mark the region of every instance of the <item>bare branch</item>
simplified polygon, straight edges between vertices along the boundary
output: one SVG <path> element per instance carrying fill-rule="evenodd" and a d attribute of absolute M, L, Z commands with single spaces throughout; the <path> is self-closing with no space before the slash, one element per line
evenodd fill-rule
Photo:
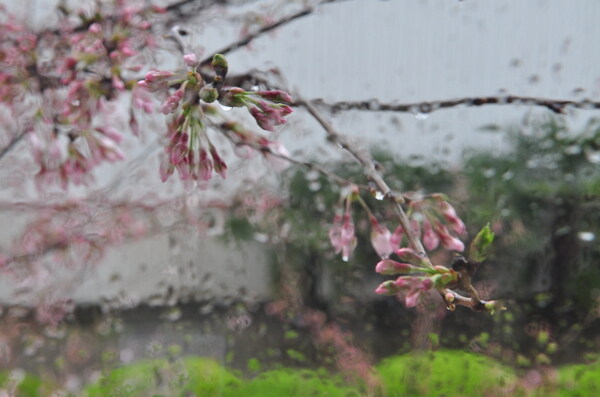
<path fill-rule="evenodd" d="M 24 138 L 25 134 L 24 132 L 18 134 L 14 136 L 11 140 L 5 147 L 0 150 L 0 160 L 9 152 L 15 147 L 17 143 L 21 141 Z"/>
<path fill-rule="evenodd" d="M 217 54 L 222 54 L 224 55 L 247 45 L 255 39 L 277 28 L 308 15 L 312 14 L 315 10 L 315 7 L 309 6 L 274 23 L 263 27 L 258 31 L 248 35 L 241 39 L 211 54 L 201 62 L 200 66 L 206 66 L 210 64 L 214 55 Z M 319 5 L 336 2 L 340 0 L 324 0 L 319 3 Z"/>
<path fill-rule="evenodd" d="M 290 22 L 310 14 L 315 10 L 311 7 L 302 10 L 280 20 L 275 23 L 265 26 L 256 32 L 248 35 L 241 39 L 219 50 L 207 57 L 201 62 L 200 66 L 206 66 L 210 64 L 215 54 L 222 54 L 224 55 L 248 44 L 258 37 Z"/>
<path fill-rule="evenodd" d="M 227 132 L 216 123 L 212 123 L 212 126 L 221 130 L 224 136 L 236 146 L 247 146 L 258 152 L 282 159 L 292 164 L 298 165 L 307 168 L 307 169 L 316 171 L 323 175 L 329 179 L 335 181 L 341 185 L 356 185 L 365 190 L 369 190 L 368 186 L 362 186 L 358 185 L 354 182 L 340 176 L 331 171 L 330 171 L 315 163 L 308 161 L 299 160 L 287 155 L 273 151 L 270 147 L 253 142 L 248 141 L 244 142 L 234 140 Z"/>
<path fill-rule="evenodd" d="M 380 103 L 376 100 L 366 101 L 344 101 L 332 103 L 327 103 L 322 100 L 315 100 L 314 103 L 329 110 L 334 112 L 350 110 L 376 111 L 383 112 L 430 113 L 441 109 L 450 108 L 462 105 L 468 106 L 501 105 L 519 105 L 544 107 L 557 114 L 564 114 L 567 108 L 592 109 L 600 109 L 600 101 L 583 100 L 579 101 L 509 95 L 504 96 L 467 97 L 455 99 L 419 102 L 399 104 L 395 103 Z"/>

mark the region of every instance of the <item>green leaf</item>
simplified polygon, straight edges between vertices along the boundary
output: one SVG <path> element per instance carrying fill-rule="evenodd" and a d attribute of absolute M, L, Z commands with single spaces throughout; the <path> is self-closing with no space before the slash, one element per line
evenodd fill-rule
<path fill-rule="evenodd" d="M 488 224 L 482 228 L 471 243 L 469 253 L 469 260 L 479 263 L 484 261 L 489 253 L 489 249 L 494 239 L 495 235 Z"/>

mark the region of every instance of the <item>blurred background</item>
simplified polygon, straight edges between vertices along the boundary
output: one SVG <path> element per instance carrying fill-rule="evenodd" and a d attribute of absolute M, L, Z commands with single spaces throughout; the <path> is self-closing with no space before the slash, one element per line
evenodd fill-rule
<path fill-rule="evenodd" d="M 76 395 L 113 392 L 117 395 L 151 395 L 166 384 L 179 356 L 209 357 L 219 364 L 216 389 L 195 395 L 226 395 L 225 386 L 238 382 L 223 367 L 239 376 L 285 385 L 288 368 L 311 370 L 304 379 L 325 378 L 320 368 L 351 380 L 357 395 L 477 395 L 482 379 L 494 379 L 490 396 L 573 390 L 574 378 L 592 395 L 599 388 L 576 365 L 596 363 L 600 333 L 600 117 L 593 104 L 600 97 L 600 53 L 595 50 L 595 38 L 600 36 L 600 4 L 595 0 L 564 2 L 552 0 L 490 2 L 472 1 L 195 1 L 162 3 L 174 6 L 154 27 L 158 36 L 177 28 L 187 48 L 204 57 L 297 12 L 308 11 L 227 55 L 231 76 L 253 72 L 297 98 L 312 101 L 337 130 L 373 153 L 392 189 L 403 192 L 445 193 L 467 225 L 470 238 L 488 222 L 496 234 L 493 253 L 476 274 L 475 284 L 484 299 L 503 299 L 507 310 L 491 315 L 460 308 L 450 313 L 436 293 L 426 296 L 417 308 L 407 309 L 400 299 L 375 295 L 373 290 L 386 278 L 373 272 L 379 258 L 370 245 L 368 217 L 356 210 L 358 248 L 347 263 L 334 253 L 327 236 L 341 192 L 338 185 L 316 171 L 295 165 L 277 173 L 261 158 L 233 159 L 228 178 L 190 187 L 172 178 L 163 185 L 157 172 L 162 132 L 158 115 L 144 120 L 142 138 L 126 138 L 127 161 L 99 169 L 93 186 L 47 193 L 41 200 L 33 186 L 31 165 L 1 176 L 0 241 L 3 248 L 22 242 L 22 236 L 40 216 L 40 201 L 73 203 L 98 192 L 105 201 L 87 212 L 74 207 L 55 217 L 85 217 L 91 226 L 117 210 L 107 202 L 142 202 L 153 209 L 150 215 L 138 208 L 133 213 L 151 223 L 155 232 L 112 245 L 97 262 L 65 265 L 50 253 L 32 283 L 29 267 L 1 277 L 0 361 L 6 385 L 36 383 L 32 390 L 58 389 Z M 328 140 L 320 125 L 300 106 L 276 135 L 295 159 L 317 163 L 340 176 L 366 185 L 361 167 Z M 2 2 L 31 28 L 54 28 L 57 1 Z M 177 68 L 177 49 L 167 40 L 148 58 L 157 69 Z M 2 161 L 4 166 L 26 163 L 29 150 L 24 140 Z M 391 219 L 391 209 L 373 197 L 365 198 L 380 219 Z M 432 378 L 438 373 L 450 373 L 457 367 L 465 370 L 451 376 L 466 388 L 452 389 L 452 380 Z M 191 361 L 185 364 L 187 379 L 193 379 L 191 368 L 208 368 L 213 362 Z M 580 105 L 554 107 L 541 104 L 545 100 L 574 101 Z M 408 354 L 415 351 L 432 351 L 427 365 Z M 432 261 L 447 266 L 448 256 L 433 252 Z M 500 104 L 486 105 L 476 99 L 494 97 Z M 122 390 L 123 379 L 135 379 L 145 376 Z M 468 366 L 490 368 L 480 376 Z M 507 96 L 526 98 L 505 104 Z M 460 101 L 447 106 L 434 101 Z M 157 384 L 154 391 L 139 385 Z M 321 396 L 330 385 L 319 385 Z M 187 222 L 191 215 L 203 222 Z M 400 382 L 409 389 L 393 389 Z"/>

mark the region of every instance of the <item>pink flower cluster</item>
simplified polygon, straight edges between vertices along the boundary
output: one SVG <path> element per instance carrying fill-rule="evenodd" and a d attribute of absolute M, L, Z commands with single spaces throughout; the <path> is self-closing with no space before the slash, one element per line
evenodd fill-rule
<path fill-rule="evenodd" d="M 214 171 L 223 178 L 226 178 L 227 165 L 221 157 L 215 147 L 210 141 L 202 127 L 202 123 L 194 116 L 190 114 L 185 121 L 185 116 L 178 117 L 170 127 L 168 138 L 169 142 L 165 150 L 166 156 L 161 163 L 160 172 L 161 179 L 164 183 L 173 173 L 176 168 L 181 179 L 186 180 L 206 181 L 211 179 Z"/>
<path fill-rule="evenodd" d="M 237 107 L 244 106 L 248 108 L 251 115 L 253 116 L 260 128 L 269 131 L 274 131 L 275 126 L 284 124 L 286 121 L 285 117 L 292 113 L 293 109 L 289 106 L 294 102 L 290 95 L 280 90 L 260 91 L 246 91 L 237 87 L 230 87 L 222 90 L 223 95 L 220 102 L 224 105 Z"/>
<path fill-rule="evenodd" d="M 422 293 L 426 292 L 433 287 L 437 289 L 445 288 L 450 283 L 456 281 L 458 276 L 456 272 L 443 266 L 437 266 L 431 267 L 426 264 L 424 258 L 411 248 L 400 248 L 394 252 L 399 257 L 402 262 L 390 259 L 384 259 L 377 263 L 375 269 L 376 272 L 383 275 L 401 275 L 395 280 L 388 280 L 379 285 L 375 291 L 379 295 L 394 295 L 403 294 L 407 308 L 416 306 Z"/>
<path fill-rule="evenodd" d="M 403 276 L 405 277 L 400 277 L 396 280 L 389 280 L 383 283 L 376 289 L 375 293 L 382 295 L 396 295 L 400 293 L 404 293 L 404 299 L 406 307 L 414 307 L 418 304 L 421 294 L 431 289 L 433 285 L 433 283 L 431 279 L 427 277 L 409 276 Z"/>
<path fill-rule="evenodd" d="M 146 7 L 141 3 L 134 5 L 130 2 L 116 1 L 112 6 L 100 5 L 97 13 L 90 16 L 80 12 L 78 20 L 72 21 L 68 19 L 63 21 L 59 43 L 69 43 L 70 52 L 62 53 L 63 59 L 58 68 L 59 75 L 63 83 L 68 83 L 78 78 L 80 72 L 92 68 L 103 67 L 111 73 L 110 79 L 112 88 L 120 91 L 126 88 L 122 73 L 127 70 L 134 71 L 139 71 L 141 67 L 135 58 L 143 48 L 156 46 L 155 35 L 150 31 L 151 25 L 149 19 L 152 15 L 165 12 L 165 8 L 157 7 Z M 87 30 L 81 30 L 80 26 L 81 20 L 87 26 Z"/>
<path fill-rule="evenodd" d="M 276 141 L 272 141 L 254 132 L 243 127 L 240 123 L 229 121 L 220 125 L 222 131 L 237 145 L 239 150 L 236 152 L 240 157 L 245 158 L 252 157 L 254 153 L 253 148 L 260 151 L 275 171 L 284 171 L 291 164 L 286 159 L 289 155 L 288 149 L 281 143 Z"/>
<path fill-rule="evenodd" d="M 112 162 L 123 160 L 125 156 L 119 145 L 122 140 L 122 136 L 115 128 L 108 126 L 99 126 L 79 134 L 72 133 L 65 148 L 63 143 L 53 135 L 51 122 L 39 123 L 38 128 L 28 133 L 29 142 L 35 161 L 41 167 L 35 177 L 37 186 L 41 189 L 45 184 L 59 182 L 65 190 L 70 182 L 77 185 L 86 183 L 91 177 L 90 173 L 93 168 L 104 161 Z"/>
<path fill-rule="evenodd" d="M 443 195 L 437 194 L 416 198 L 410 201 L 409 206 L 409 215 L 411 218 L 413 228 L 422 239 L 425 248 L 431 251 L 441 246 L 449 250 L 462 252 L 465 248 L 464 244 L 459 238 L 454 235 L 464 235 L 466 232 L 466 228 L 463 222 L 458 216 L 455 210 L 445 199 Z"/>
<path fill-rule="evenodd" d="M 358 187 L 354 186 L 350 186 L 342 195 L 342 199 L 343 203 L 341 207 L 344 210 L 336 212 L 333 220 L 333 224 L 329 232 L 330 241 L 335 250 L 336 254 L 342 253 L 342 261 L 348 261 L 350 256 L 356 247 L 357 243 L 357 239 L 355 233 L 355 229 L 352 217 L 351 206 L 352 202 L 358 197 Z"/>
<path fill-rule="evenodd" d="M 400 247 L 401 240 L 403 236 L 403 230 L 401 226 L 398 226 L 393 233 L 386 227 L 378 222 L 374 216 L 370 214 L 369 216 L 371 225 L 371 242 L 374 249 L 381 258 L 386 258 Z"/>
<path fill-rule="evenodd" d="M 395 280 L 385 281 L 376 289 L 376 293 L 386 295 L 403 294 L 406 306 L 411 307 L 416 306 L 421 295 L 432 288 L 441 289 L 456 281 L 458 276 L 456 272 L 443 266 L 431 266 L 424 253 L 419 253 L 410 247 L 400 248 L 406 232 L 401 225 L 392 232 L 377 220 L 366 203 L 360 196 L 358 187 L 352 186 L 342 194 L 342 210 L 338 210 L 334 217 L 333 224 L 329 232 L 329 237 L 336 253 L 342 253 L 342 259 L 346 262 L 356 246 L 356 239 L 350 204 L 356 200 L 368 214 L 371 227 L 371 244 L 381 259 L 375 266 L 375 272 L 384 275 L 401 275 Z M 464 250 L 464 243 L 450 233 L 449 228 L 456 234 L 465 234 L 465 227 L 452 206 L 439 194 L 430 196 L 410 199 L 408 212 L 413 234 L 423 238 L 424 245 L 429 250 L 437 249 L 441 244 L 446 249 L 458 251 Z M 396 255 L 401 261 L 390 259 L 392 254 Z"/>
<path fill-rule="evenodd" d="M 95 13 L 82 12 L 76 14 L 66 8 L 59 30 L 36 33 L 14 22 L 15 18 L 0 11 L 0 101 L 14 114 L 20 115 L 19 123 L 25 127 L 22 132 L 27 134 L 36 160 L 41 168 L 36 178 L 39 182 L 59 181 L 65 189 L 70 182 L 80 184 L 92 179 L 91 173 L 100 163 L 120 160 L 125 157 L 119 146 L 122 140 L 121 134 L 114 129 L 114 111 L 111 105 L 117 103 L 121 92 L 133 87 L 124 77 L 130 71 L 138 71 L 140 67 L 137 56 L 141 49 L 155 45 L 155 35 L 151 32 L 148 17 L 165 9 L 119 0 L 109 3 L 97 2 Z M 37 97 L 38 101 L 23 101 L 16 98 L 26 93 Z M 136 131 L 138 124 L 132 111 L 130 121 L 132 130 Z M 135 100 L 147 110 L 149 104 L 134 95 Z M 42 103 L 37 109 L 31 106 L 36 103 Z"/>

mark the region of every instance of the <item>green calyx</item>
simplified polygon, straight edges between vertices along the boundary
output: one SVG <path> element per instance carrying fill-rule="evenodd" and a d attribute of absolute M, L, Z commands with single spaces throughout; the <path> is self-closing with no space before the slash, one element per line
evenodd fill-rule
<path fill-rule="evenodd" d="M 482 228 L 473 240 L 470 245 L 469 255 L 469 259 L 474 262 L 479 263 L 483 262 L 486 258 L 489 253 L 491 245 L 494 240 L 495 235 L 488 224 Z"/>
<path fill-rule="evenodd" d="M 206 87 L 206 86 L 201 89 L 199 94 L 201 99 L 205 102 L 207 103 L 211 103 L 217 100 L 218 98 L 218 91 L 213 87 Z"/>
<path fill-rule="evenodd" d="M 215 71 L 215 73 L 219 76 L 223 78 L 227 74 L 228 68 L 228 62 L 224 55 L 220 54 L 215 54 L 213 57 L 211 64 Z"/>

